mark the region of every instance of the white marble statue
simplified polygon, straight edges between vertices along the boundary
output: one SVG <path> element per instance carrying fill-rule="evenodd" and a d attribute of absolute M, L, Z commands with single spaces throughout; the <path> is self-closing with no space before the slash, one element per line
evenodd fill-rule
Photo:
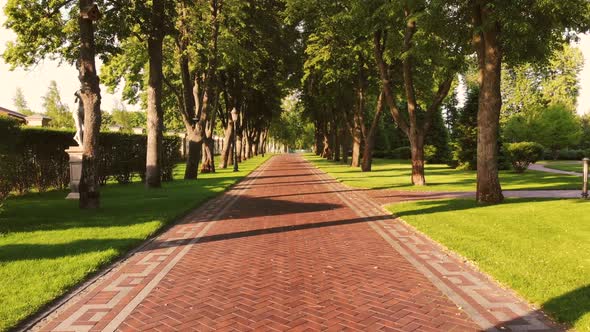
<path fill-rule="evenodd" d="M 76 99 L 75 102 L 78 103 L 78 108 L 73 114 L 76 129 L 76 133 L 74 139 L 80 147 L 83 146 L 84 126 L 84 111 L 83 102 L 81 98 L 81 91 L 77 91 L 75 94 Z"/>

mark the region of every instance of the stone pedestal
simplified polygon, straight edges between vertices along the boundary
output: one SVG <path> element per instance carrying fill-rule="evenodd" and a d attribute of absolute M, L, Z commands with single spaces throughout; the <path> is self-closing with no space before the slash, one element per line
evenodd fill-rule
<path fill-rule="evenodd" d="M 70 174 L 70 185 L 71 193 L 65 198 L 71 200 L 79 200 L 80 197 L 79 188 L 82 170 L 83 148 L 79 146 L 74 146 L 65 151 L 69 154 Z"/>

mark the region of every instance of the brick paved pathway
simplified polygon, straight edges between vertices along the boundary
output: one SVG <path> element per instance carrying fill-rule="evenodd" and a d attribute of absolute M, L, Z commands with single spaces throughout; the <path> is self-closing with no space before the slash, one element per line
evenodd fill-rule
<path fill-rule="evenodd" d="M 448 331 L 545 331 L 557 329 L 538 312 L 440 248 L 401 221 L 393 219 L 380 206 L 361 192 L 348 190 L 298 156 L 276 156 L 233 189 L 192 214 L 106 275 L 79 296 L 74 297 L 36 326 L 35 330 L 52 331 L 222 331 L 277 330 Z"/>

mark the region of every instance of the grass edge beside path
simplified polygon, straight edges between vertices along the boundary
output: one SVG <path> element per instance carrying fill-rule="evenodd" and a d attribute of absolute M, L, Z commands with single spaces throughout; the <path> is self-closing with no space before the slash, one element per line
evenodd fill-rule
<path fill-rule="evenodd" d="M 578 331 L 590 331 L 590 254 L 590 216 L 590 206 L 590 202 L 577 199 L 560 200 L 556 199 L 509 199 L 505 204 L 493 206 L 478 206 L 473 199 L 446 199 L 435 201 L 417 201 L 388 205 L 387 209 L 420 232 L 471 262 L 483 272 L 489 275 L 550 315 L 557 321 L 572 326 Z"/>
<path fill-rule="evenodd" d="M 67 193 L 62 191 L 27 195 L 7 200 L 0 214 L 0 331 L 8 330 L 41 310 L 85 281 L 90 279 L 103 269 L 163 230 L 179 221 L 190 212 L 223 193 L 259 167 L 272 156 L 251 158 L 240 165 L 240 172 L 234 173 L 231 167 L 211 174 L 199 174 L 198 180 L 180 180 L 184 172 L 184 164 L 175 169 L 175 181 L 163 184 L 163 189 L 146 190 L 141 182 L 128 185 L 107 185 L 101 189 L 101 208 L 97 211 L 79 210 L 76 201 L 68 201 L 64 199 Z"/>
<path fill-rule="evenodd" d="M 446 192 L 474 192 L 476 188 L 476 171 L 470 171 L 453 169 L 446 165 L 434 164 L 427 164 L 425 174 L 427 186 L 411 186 L 411 166 L 409 161 L 401 160 L 374 159 L 371 172 L 363 172 L 358 168 L 353 168 L 340 162 L 329 161 L 314 154 L 304 154 L 303 157 L 318 168 L 327 173 L 338 181 L 353 188 L 374 189 L 383 189 L 407 191 Z M 529 170 L 521 174 L 511 171 L 500 171 L 500 179 L 503 190 L 581 190 L 582 182 L 579 177 L 572 175 L 565 175 Z"/>

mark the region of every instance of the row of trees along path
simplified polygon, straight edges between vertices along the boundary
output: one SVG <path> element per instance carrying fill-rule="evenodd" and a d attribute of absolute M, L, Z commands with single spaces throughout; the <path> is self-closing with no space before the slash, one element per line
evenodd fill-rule
<path fill-rule="evenodd" d="M 558 0 L 541 2 L 476 0 L 466 1 L 338 1 L 318 1 L 290 0 L 288 13 L 293 21 L 306 23 L 303 33 L 307 44 L 304 68 L 303 99 L 316 126 L 315 152 L 328 159 L 339 159 L 342 150 L 346 162 L 348 149 L 352 150 L 352 167 L 361 166 L 363 171 L 370 171 L 375 130 L 365 128 L 365 118 L 373 113 L 373 124 L 381 117 L 383 106 L 389 110 L 398 128 L 408 138 L 411 148 L 412 170 L 411 182 L 416 185 L 425 185 L 424 156 L 425 137 L 430 133 L 434 118 L 440 116 L 442 103 L 455 85 L 457 75 L 474 70 L 478 72 L 479 97 L 477 155 L 477 201 L 488 203 L 499 203 L 504 200 L 498 174 L 498 141 L 500 111 L 502 107 L 501 74 L 503 64 L 512 66 L 528 62 L 542 65 L 552 53 L 574 38 L 577 33 L 588 30 L 588 1 L 574 1 L 563 7 Z M 370 113 L 368 105 L 376 105 L 376 110 Z M 362 143 L 366 148 L 361 159 Z"/>
<path fill-rule="evenodd" d="M 142 102 L 147 109 L 148 140 L 146 186 L 153 189 L 161 186 L 161 155 L 164 125 L 174 119 L 180 119 L 187 133 L 189 145 L 185 179 L 197 179 L 200 162 L 202 172 L 215 172 L 213 132 L 220 129 L 226 134 L 221 167 L 265 151 L 271 121 L 281 113 L 281 100 L 289 93 L 299 90 L 306 116 L 315 123 L 315 150 L 328 158 L 338 158 L 340 151 L 352 148 L 352 167 L 362 166 L 364 171 L 370 171 L 376 126 L 385 109 L 389 110 L 397 126 L 410 140 L 412 161 L 412 183 L 425 186 L 424 161 L 424 141 L 458 74 L 465 71 L 476 58 L 480 89 L 478 125 L 477 198 L 480 202 L 498 203 L 503 200 L 497 167 L 501 73 L 502 63 L 543 62 L 550 53 L 588 28 L 589 3 L 584 0 L 534 2 L 487 0 L 456 1 L 264 0 L 151 1 L 129 0 L 28 1 L 12 0 L 5 5 L 6 25 L 16 33 L 17 41 L 8 43 L 4 57 L 12 66 L 29 67 L 46 58 L 55 58 L 77 65 L 85 114 L 85 134 L 81 208 L 99 207 L 99 190 L 96 167 L 101 98 L 100 82 L 112 89 L 122 85 L 125 100 L 132 103 Z M 235 135 L 239 154 L 234 162 L 230 153 Z M 240 113 L 235 127 L 230 114 L 235 107 Z M 97 55 L 103 63 L 100 80 L 95 62 Z M 368 114 L 374 114 L 370 128 L 365 125 Z M 369 105 L 375 105 L 375 112 L 368 113 Z"/>

